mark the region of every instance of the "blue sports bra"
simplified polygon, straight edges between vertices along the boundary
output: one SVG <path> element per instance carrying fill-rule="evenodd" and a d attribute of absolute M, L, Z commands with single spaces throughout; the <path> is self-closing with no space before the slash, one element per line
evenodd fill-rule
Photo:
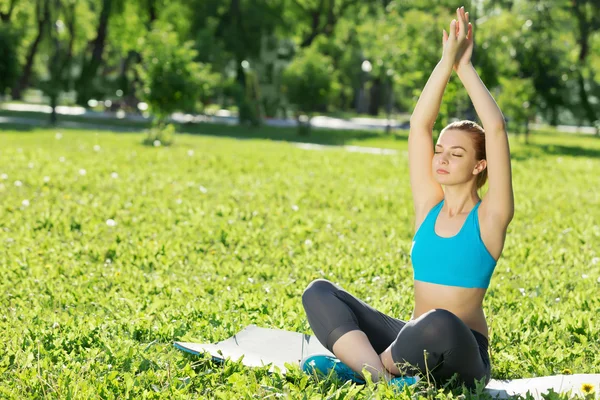
<path fill-rule="evenodd" d="M 415 234 L 412 243 L 411 256 L 415 280 L 444 285 L 472 288 L 488 288 L 492 274 L 497 263 L 485 246 L 480 236 L 479 220 L 477 211 L 481 201 L 476 204 L 467 217 L 460 231 L 454 236 L 447 238 L 439 236 L 435 233 L 435 224 L 444 202 L 443 200 L 430 210 L 425 219 Z"/>

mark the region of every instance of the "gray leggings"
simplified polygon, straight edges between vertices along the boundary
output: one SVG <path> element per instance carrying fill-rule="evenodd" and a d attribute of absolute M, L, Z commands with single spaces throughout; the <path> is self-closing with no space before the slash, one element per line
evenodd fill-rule
<path fill-rule="evenodd" d="M 393 318 L 378 311 L 328 280 L 318 279 L 310 283 L 303 293 L 302 300 L 309 324 L 320 343 L 332 352 L 334 343 L 344 334 L 353 330 L 360 330 L 365 333 L 378 355 L 392 345 L 391 351 L 392 359 L 404 375 L 416 375 L 420 372 L 425 377 L 427 368 L 436 386 L 447 382 L 457 372 L 456 388 L 464 383 L 467 388 L 475 389 L 475 381 L 484 378 L 486 386 L 491 378 L 491 368 L 488 350 L 488 340 L 484 335 L 471 329 L 453 313 L 444 309 L 434 309 L 409 322 Z M 428 350 L 425 364 L 424 349 Z"/>

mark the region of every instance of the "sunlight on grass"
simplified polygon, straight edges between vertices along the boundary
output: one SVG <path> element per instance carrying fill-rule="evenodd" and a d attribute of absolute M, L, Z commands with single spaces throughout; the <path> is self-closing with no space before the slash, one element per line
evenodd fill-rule
<path fill-rule="evenodd" d="M 298 370 L 286 376 L 267 374 L 267 368 L 250 370 L 239 363 L 214 364 L 207 358 L 188 356 L 172 347 L 173 340 L 215 342 L 227 338 L 249 324 L 311 333 L 299 298 L 306 285 L 315 278 L 327 277 L 383 312 L 408 320 L 412 311 L 412 271 L 409 258 L 413 221 L 405 140 L 395 140 L 393 147 L 401 150 L 397 155 L 383 156 L 345 152 L 341 150 L 307 151 L 283 142 L 178 135 L 173 147 L 142 147 L 143 134 L 115 134 L 63 129 L 0 133 L 0 263 L 2 299 L 0 325 L 4 340 L 0 352 L 0 397 L 15 398 L 243 398 L 247 397 L 338 398 L 393 398 L 393 393 L 382 386 L 357 387 L 335 382 L 316 382 Z M 490 327 L 492 379 L 531 377 L 564 373 L 600 373 L 600 327 L 598 323 L 600 276 L 600 139 L 535 134 L 529 147 L 512 138 L 516 214 L 508 233 L 504 254 L 497 266 L 483 307 Z"/>

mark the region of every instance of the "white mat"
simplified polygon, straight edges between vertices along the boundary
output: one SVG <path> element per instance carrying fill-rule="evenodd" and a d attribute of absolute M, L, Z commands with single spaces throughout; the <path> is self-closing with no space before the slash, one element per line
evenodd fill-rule
<path fill-rule="evenodd" d="M 259 367 L 270 364 L 270 371 L 273 371 L 275 366 L 279 367 L 283 374 L 287 371 L 285 363 L 298 365 L 301 359 L 308 355 L 315 354 L 332 354 L 319 343 L 315 336 L 277 329 L 261 328 L 254 325 L 250 325 L 230 338 L 215 344 L 210 344 L 175 342 L 174 345 L 179 349 L 193 354 L 208 353 L 216 360 L 224 360 L 228 358 L 235 361 L 243 356 L 242 363 L 250 367 Z M 600 398 L 600 374 L 577 374 L 573 375 L 560 375 L 510 380 L 496 380 L 492 379 L 486 387 L 485 391 L 494 397 L 502 399 L 517 395 L 526 396 L 527 392 L 537 399 L 541 400 L 546 393 L 551 389 L 558 393 L 571 392 L 572 395 L 584 395 L 581 390 L 582 384 L 587 383 L 593 385 L 596 393 L 596 398 Z"/>

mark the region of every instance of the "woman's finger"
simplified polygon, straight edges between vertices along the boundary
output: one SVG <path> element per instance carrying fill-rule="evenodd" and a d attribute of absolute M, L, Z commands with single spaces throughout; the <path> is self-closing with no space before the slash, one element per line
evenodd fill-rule
<path fill-rule="evenodd" d="M 452 41 L 456 39 L 456 20 L 453 19 L 450 23 L 449 32 L 452 34 L 449 34 L 449 40 Z"/>
<path fill-rule="evenodd" d="M 468 26 L 468 31 L 467 38 L 471 40 L 472 38 L 473 27 L 471 23 L 469 23 Z"/>
<path fill-rule="evenodd" d="M 443 45 L 445 45 L 445 44 L 448 39 L 448 35 L 445 29 L 443 29 Z"/>
<path fill-rule="evenodd" d="M 466 12 L 465 14 L 465 18 L 467 23 L 469 22 L 469 12 Z"/>
<path fill-rule="evenodd" d="M 467 29 L 463 16 L 463 12 L 462 8 L 458 8 L 457 11 L 458 18 L 459 32 L 459 36 L 462 35 L 463 37 L 466 36 L 466 29 Z"/>

